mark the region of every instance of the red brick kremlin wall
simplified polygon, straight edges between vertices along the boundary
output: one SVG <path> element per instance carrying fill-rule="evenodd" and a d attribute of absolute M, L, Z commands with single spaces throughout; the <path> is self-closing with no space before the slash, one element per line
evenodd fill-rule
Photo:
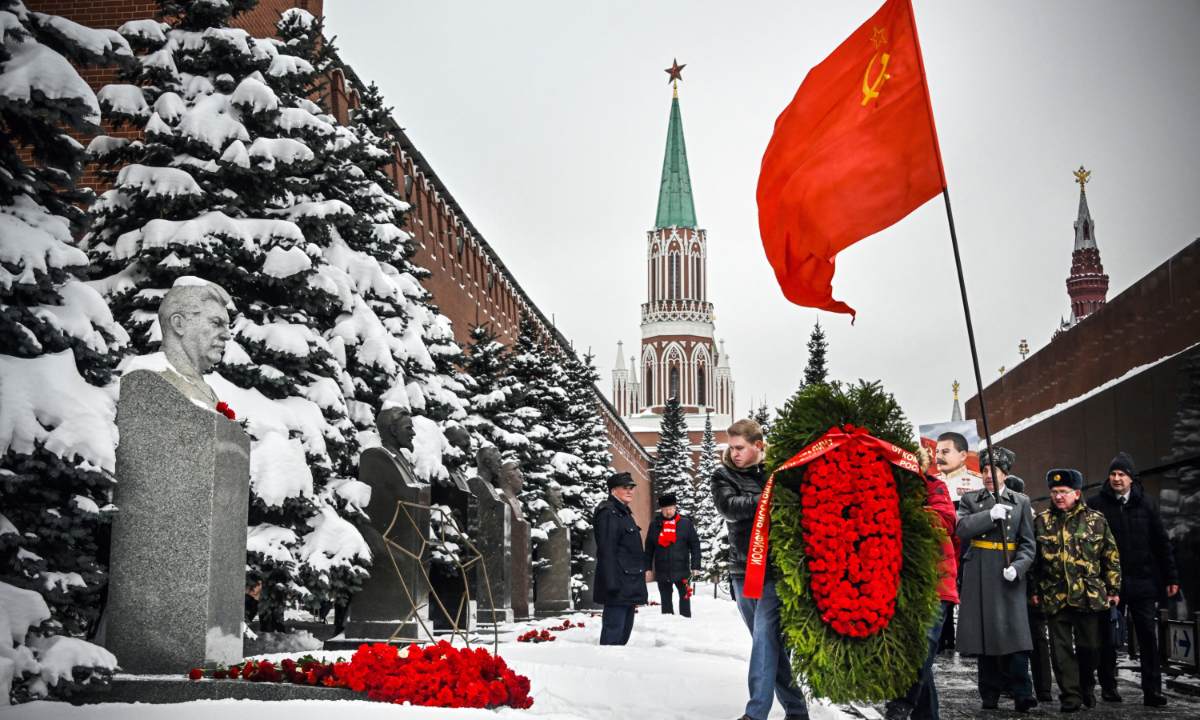
<path fill-rule="evenodd" d="M 1200 243 L 1198 239 L 1093 313 L 985 388 L 989 423 L 992 433 L 1084 394 L 1141 366 L 1178 353 L 1200 342 Z M 978 396 L 966 401 L 967 418 L 981 418 Z"/>
<path fill-rule="evenodd" d="M 518 335 L 520 313 L 527 313 L 537 321 L 543 336 L 554 340 L 567 352 L 574 351 L 520 287 L 512 273 L 476 229 L 430 165 L 395 122 L 392 129 L 394 161 L 388 171 L 405 200 L 412 205 L 410 232 L 414 234 L 418 251 L 413 260 L 433 274 L 424 284 L 441 313 L 452 319 L 457 341 L 466 343 L 471 325 L 490 322 L 504 344 L 511 344 Z M 651 508 L 650 457 L 640 446 L 604 396 L 597 389 L 596 398 L 608 432 L 613 470 L 630 472 L 640 485 L 634 501 L 635 515 L 643 529 L 649 526 Z M 157 4 L 146 0 L 112 0 L 105 2 L 81 0 L 27 0 L 26 6 L 33 11 L 59 15 L 89 27 L 115 29 L 128 21 L 156 17 Z M 270 37 L 281 12 L 297 6 L 319 17 L 323 14 L 323 0 L 261 0 L 256 8 L 233 22 L 257 37 Z M 330 77 L 328 109 L 342 124 L 348 123 L 349 111 L 359 105 L 355 88 L 367 86 L 341 61 Z M 115 79 L 115 71 L 90 69 L 81 74 L 95 90 Z M 83 177 L 83 184 L 104 191 L 93 169 Z M 117 131 L 114 135 L 132 137 L 129 131 Z"/>

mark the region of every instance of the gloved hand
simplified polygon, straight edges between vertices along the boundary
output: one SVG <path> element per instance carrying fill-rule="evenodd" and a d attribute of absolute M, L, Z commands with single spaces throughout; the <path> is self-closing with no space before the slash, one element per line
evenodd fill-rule
<path fill-rule="evenodd" d="M 1017 579 L 1017 572 L 1015 567 L 1010 566 L 1003 569 L 1003 574 L 1004 578 L 1008 581 L 1012 582 Z"/>
<path fill-rule="evenodd" d="M 1006 519 L 1009 508 L 1000 504 L 996 504 L 990 511 L 990 518 L 995 521 L 1002 521 Z"/>

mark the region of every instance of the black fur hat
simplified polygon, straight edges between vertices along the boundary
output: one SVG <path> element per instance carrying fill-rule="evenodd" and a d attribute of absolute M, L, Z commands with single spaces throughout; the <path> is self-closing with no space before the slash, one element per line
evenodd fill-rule
<path fill-rule="evenodd" d="M 1082 490 L 1083 480 L 1082 474 L 1079 471 L 1071 469 L 1055 469 L 1047 473 L 1047 484 L 1049 488 L 1064 487 L 1075 490 Z"/>
<path fill-rule="evenodd" d="M 658 498 L 658 506 L 661 508 L 678 505 L 675 493 L 665 493 Z"/>
<path fill-rule="evenodd" d="M 981 469 L 992 464 L 992 459 L 993 453 L 996 459 L 995 467 L 1003 472 L 1007 475 L 1015 461 L 1015 453 L 1001 446 L 992 446 L 990 451 L 986 449 L 979 453 L 979 466 Z"/>

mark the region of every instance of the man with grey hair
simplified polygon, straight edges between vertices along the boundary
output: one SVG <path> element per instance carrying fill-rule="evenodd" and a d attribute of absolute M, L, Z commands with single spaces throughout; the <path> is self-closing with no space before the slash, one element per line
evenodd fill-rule
<path fill-rule="evenodd" d="M 225 345 L 231 337 L 229 329 L 230 318 L 227 306 L 231 304 L 231 299 L 227 292 L 218 285 L 192 277 L 180 277 L 162 299 L 158 312 L 158 319 L 162 337 L 162 350 L 173 371 L 159 373 L 186 396 L 215 409 L 218 399 L 212 388 L 204 381 L 203 376 L 223 358 Z"/>

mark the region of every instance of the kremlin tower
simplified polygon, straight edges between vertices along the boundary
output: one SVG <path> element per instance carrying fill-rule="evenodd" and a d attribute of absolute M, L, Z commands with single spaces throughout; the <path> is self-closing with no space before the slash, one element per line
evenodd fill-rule
<path fill-rule="evenodd" d="M 618 343 L 616 364 L 613 370 L 612 402 L 642 445 L 652 451 L 657 443 L 660 420 L 667 398 L 678 397 L 684 411 L 693 448 L 698 447 L 706 416 L 710 414 L 718 444 L 725 441 L 725 430 L 735 417 L 734 388 L 728 354 L 715 339 L 714 310 L 708 299 L 707 233 L 697 225 L 676 83 L 669 119 L 667 141 L 654 229 L 647 233 L 646 274 L 647 301 L 641 305 L 641 351 L 629 350 L 628 366 L 623 343 Z M 682 67 L 677 65 L 668 71 L 676 82 Z"/>
<path fill-rule="evenodd" d="M 1055 337 L 1073 327 L 1080 321 L 1097 310 L 1105 304 L 1109 281 L 1104 271 L 1095 237 L 1095 224 L 1091 217 L 1086 198 L 1086 185 L 1091 174 L 1082 167 L 1074 173 L 1081 190 L 1077 219 L 1074 224 L 1075 238 L 1070 277 L 1066 281 L 1068 292 L 1071 299 L 1071 315 L 1068 320 L 1062 321 Z"/>

